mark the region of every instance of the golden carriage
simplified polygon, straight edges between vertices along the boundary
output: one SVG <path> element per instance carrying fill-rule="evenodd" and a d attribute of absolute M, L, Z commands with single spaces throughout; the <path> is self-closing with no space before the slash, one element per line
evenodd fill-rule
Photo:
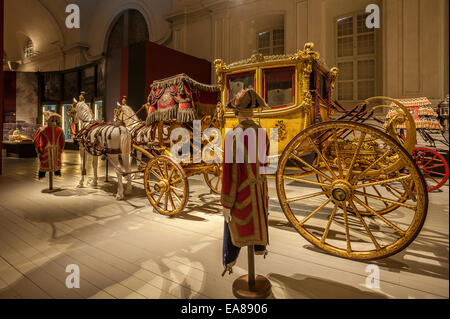
<path fill-rule="evenodd" d="M 221 190 L 221 165 L 215 161 L 204 161 L 204 157 L 193 155 L 198 154 L 202 155 L 209 146 L 211 140 L 202 138 L 201 133 L 208 129 L 215 128 L 220 129 L 220 125 L 217 115 L 217 102 L 220 91 L 218 86 L 202 84 L 184 74 L 180 74 L 175 76 L 153 82 L 147 105 L 146 129 L 150 129 L 150 143 L 134 143 L 133 147 L 144 154 L 149 159 L 146 164 L 141 166 L 144 173 L 144 183 L 147 196 L 151 204 L 159 213 L 170 216 L 174 216 L 182 212 L 188 201 L 189 193 L 189 187 L 188 178 L 195 175 L 203 175 L 205 182 L 210 188 L 212 192 L 219 194 Z M 189 152 L 189 158 L 185 160 L 181 159 L 175 155 L 172 146 L 178 143 L 188 144 Z M 187 136 L 176 134 L 179 128 L 187 132 Z M 194 135 L 196 131 L 200 133 L 198 141 Z"/>
<path fill-rule="evenodd" d="M 217 93 L 220 88 L 220 102 L 215 109 L 196 103 L 197 111 L 195 118 L 200 119 L 202 128 L 211 127 L 221 129 L 223 139 L 226 129 L 236 126 L 237 120 L 233 112 L 225 107 L 241 89 L 253 88 L 271 107 L 254 113 L 254 120 L 268 130 L 277 128 L 277 134 L 269 134 L 272 143 L 276 145 L 272 158 L 276 159 L 275 172 L 278 200 L 284 214 L 295 229 L 312 244 L 334 255 L 346 258 L 366 260 L 382 258 L 397 253 L 409 245 L 418 234 L 424 223 L 428 205 L 426 187 L 422 176 L 410 154 L 416 142 L 415 122 L 400 102 L 384 97 L 374 97 L 366 100 L 349 110 L 344 110 L 332 97 L 338 72 L 337 68 L 328 69 L 321 60 L 312 43 L 307 43 L 304 49 L 293 55 L 273 56 L 254 55 L 249 59 L 227 65 L 221 59 L 214 62 L 218 79 L 218 87 L 204 85 L 203 90 Z M 217 163 L 177 164 L 169 149 L 171 131 L 181 126 L 193 132 L 192 122 L 176 120 L 172 117 L 162 118 L 155 115 L 151 124 L 162 138 L 152 150 L 135 147 L 151 158 L 145 169 L 145 188 L 150 202 L 161 214 L 172 215 L 180 213 L 186 203 L 189 192 L 187 177 L 196 174 L 204 174 L 206 182 L 214 192 L 220 193 L 221 165 Z M 371 124 L 371 117 L 377 108 L 396 108 L 404 110 L 389 121 L 386 132 Z M 402 123 L 406 126 L 406 140 L 397 139 L 396 126 Z M 298 186 L 308 186 L 308 191 L 300 193 Z M 209 142 L 202 141 L 202 148 Z"/>

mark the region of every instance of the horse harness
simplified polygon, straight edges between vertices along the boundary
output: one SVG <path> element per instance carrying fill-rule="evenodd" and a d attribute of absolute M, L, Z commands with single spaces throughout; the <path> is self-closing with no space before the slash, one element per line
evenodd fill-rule
<path fill-rule="evenodd" d="M 120 149 L 113 149 L 107 147 L 107 140 L 111 140 L 111 135 L 115 128 L 119 128 L 120 134 L 122 134 L 120 127 L 123 125 L 119 122 L 114 122 L 94 121 L 90 122 L 78 132 L 75 134 L 74 139 L 80 142 L 85 148 L 88 153 L 94 156 L 99 156 L 109 154 L 119 154 L 121 153 Z M 100 136 L 104 136 L 103 145 L 100 145 Z M 91 140 L 91 136 L 95 129 L 94 137 L 93 142 Z"/>

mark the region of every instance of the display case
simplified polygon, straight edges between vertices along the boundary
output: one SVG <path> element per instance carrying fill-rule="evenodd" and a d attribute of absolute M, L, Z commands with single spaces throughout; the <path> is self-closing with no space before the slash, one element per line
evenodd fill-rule
<path fill-rule="evenodd" d="M 57 103 L 47 102 L 42 104 L 42 110 L 41 121 L 41 125 L 44 125 L 44 113 L 45 111 L 49 111 L 53 112 L 58 113 L 58 107 Z"/>
<path fill-rule="evenodd" d="M 94 111 L 94 116 L 95 120 L 100 121 L 101 121 L 104 119 L 103 112 L 103 99 L 96 99 L 94 102 L 94 108 L 93 113 Z"/>
<path fill-rule="evenodd" d="M 24 121 L 18 121 L 14 123 L 3 123 L 3 140 L 2 145 L 6 152 L 6 156 L 27 157 L 32 157 L 36 156 L 33 142 L 33 138 L 40 125 L 36 124 L 31 124 Z"/>
<path fill-rule="evenodd" d="M 72 133 L 70 129 L 70 119 L 68 113 L 69 108 L 72 106 L 72 103 L 63 103 L 61 107 L 62 109 L 61 114 L 62 112 L 62 128 L 65 135 L 65 141 L 68 142 L 72 142 L 73 140 Z"/>

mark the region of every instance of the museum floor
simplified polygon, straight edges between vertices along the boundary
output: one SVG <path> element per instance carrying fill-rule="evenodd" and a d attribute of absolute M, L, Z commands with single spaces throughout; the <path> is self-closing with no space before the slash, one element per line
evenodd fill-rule
<path fill-rule="evenodd" d="M 0 298 L 232 298 L 232 281 L 246 272 L 246 251 L 242 253 L 232 275 L 220 276 L 223 269 L 221 262 L 223 222 L 217 195 L 212 195 L 201 177 L 190 178 L 190 200 L 182 216 L 170 218 L 155 213 L 147 200 L 141 185 L 135 184 L 132 195 L 124 201 L 116 201 L 113 196 L 116 184 L 104 182 L 104 162 L 100 161 L 100 182 L 98 188 L 75 189 L 79 175 L 78 152 L 66 151 L 63 156 L 63 177 L 55 179 L 55 184 L 64 190 L 54 194 L 43 194 L 47 180 L 36 180 L 37 159 L 4 158 L 4 175 L 0 177 Z M 270 180 L 270 252 L 266 259 L 256 256 L 256 272 L 269 277 L 273 287 L 273 298 L 449 298 L 449 182 L 441 190 L 429 194 L 430 205 L 425 225 L 418 237 L 408 248 L 396 255 L 382 260 L 367 262 L 352 261 L 332 256 L 318 250 L 301 237 L 287 221 L 278 204 L 274 182 Z M 68 289 L 65 285 L 67 274 L 65 270 L 70 263 L 80 266 L 81 284 L 80 289 Z M 380 266 L 380 288 L 366 288 L 366 267 L 371 264 Z M 301 194 L 307 188 L 297 186 L 296 191 Z"/>

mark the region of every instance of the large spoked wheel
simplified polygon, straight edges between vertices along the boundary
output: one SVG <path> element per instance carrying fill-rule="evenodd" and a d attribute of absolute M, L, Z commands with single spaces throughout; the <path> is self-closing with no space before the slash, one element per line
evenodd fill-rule
<path fill-rule="evenodd" d="M 414 149 L 412 155 L 421 171 L 426 181 L 428 192 L 436 190 L 443 186 L 448 179 L 449 175 L 449 168 L 447 162 L 444 157 L 433 149 L 419 147 Z"/>
<path fill-rule="evenodd" d="M 163 215 L 174 216 L 180 213 L 186 205 L 189 194 L 189 187 L 187 179 L 181 166 L 173 161 L 168 156 L 156 156 L 149 161 L 145 169 L 144 180 L 146 194 L 149 201 L 156 210 Z"/>
<path fill-rule="evenodd" d="M 309 127 L 297 135 L 287 146 L 280 157 L 276 178 L 278 198 L 284 213 L 290 222 L 303 237 L 316 246 L 334 255 L 355 260 L 369 260 L 383 258 L 397 253 L 409 245 L 419 233 L 425 220 L 428 204 L 428 197 L 424 180 L 417 165 L 401 145 L 387 134 L 367 125 L 351 122 L 338 121 L 320 123 Z M 402 169 L 395 171 L 386 171 L 384 167 L 390 167 L 392 162 L 402 163 Z M 391 204 L 399 207 L 388 215 L 384 215 L 379 212 Z M 322 159 L 308 162 L 307 158 Z M 321 175 L 321 180 L 317 181 L 315 175 Z M 299 191 L 298 186 L 308 187 Z"/>
<path fill-rule="evenodd" d="M 217 194 L 221 194 L 222 180 L 222 165 L 218 164 L 215 164 L 203 174 L 205 181 L 211 190 L 213 192 Z"/>

